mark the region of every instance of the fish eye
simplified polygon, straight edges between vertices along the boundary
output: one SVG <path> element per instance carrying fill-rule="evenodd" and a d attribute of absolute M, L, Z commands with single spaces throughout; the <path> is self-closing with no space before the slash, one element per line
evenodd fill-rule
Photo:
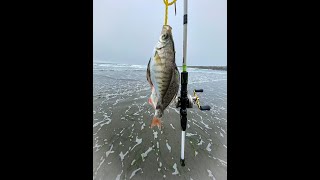
<path fill-rule="evenodd" d="M 162 37 L 162 39 L 167 39 L 168 37 L 168 35 L 167 34 L 163 34 Z"/>

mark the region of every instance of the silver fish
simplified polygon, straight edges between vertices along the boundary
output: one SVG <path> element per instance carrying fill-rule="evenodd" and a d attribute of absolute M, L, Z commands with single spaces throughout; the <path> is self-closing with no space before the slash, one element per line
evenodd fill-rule
<path fill-rule="evenodd" d="M 155 114 L 151 124 L 151 128 L 157 125 L 159 129 L 161 125 L 161 120 L 164 111 L 167 107 L 177 95 L 179 89 L 180 79 L 180 75 L 177 67 L 175 61 L 175 51 L 173 38 L 172 33 L 172 28 L 168 25 L 164 25 L 162 29 L 160 37 L 158 42 L 154 50 L 154 55 L 150 58 L 147 69 L 147 79 L 151 87 L 152 91 L 151 95 L 149 99 L 149 103 L 155 110 Z"/>

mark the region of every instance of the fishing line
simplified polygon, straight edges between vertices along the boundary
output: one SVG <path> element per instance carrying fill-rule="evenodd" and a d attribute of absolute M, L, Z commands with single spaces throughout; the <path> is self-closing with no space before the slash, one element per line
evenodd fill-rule
<path fill-rule="evenodd" d="M 176 0 L 173 0 L 173 1 L 169 3 L 168 0 L 163 0 L 163 1 L 165 5 L 165 18 L 164 25 L 167 25 L 168 15 L 168 6 L 170 6 L 176 2 Z M 175 7 L 175 11 L 176 13 L 176 9 Z"/>

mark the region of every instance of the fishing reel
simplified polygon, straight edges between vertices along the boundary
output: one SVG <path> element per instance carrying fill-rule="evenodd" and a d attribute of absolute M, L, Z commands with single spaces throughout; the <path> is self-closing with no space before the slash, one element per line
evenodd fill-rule
<path fill-rule="evenodd" d="M 189 93 L 188 95 L 187 98 L 188 96 L 187 108 L 193 108 L 193 104 L 196 104 L 199 109 L 203 111 L 204 110 L 209 110 L 212 108 L 208 105 L 204 105 L 202 106 L 201 107 L 199 98 L 196 93 L 197 92 L 203 92 L 203 89 L 194 89 L 193 94 L 193 95 L 192 97 Z M 178 97 L 175 99 L 175 103 L 176 107 L 177 108 L 181 107 L 181 104 L 180 97 Z"/>

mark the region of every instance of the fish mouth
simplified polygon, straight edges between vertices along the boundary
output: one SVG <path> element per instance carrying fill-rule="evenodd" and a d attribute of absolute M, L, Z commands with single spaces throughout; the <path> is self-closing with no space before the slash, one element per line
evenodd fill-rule
<path fill-rule="evenodd" d="M 161 34 L 167 33 L 171 34 L 172 29 L 171 26 L 167 25 L 163 25 L 162 31 Z"/>

